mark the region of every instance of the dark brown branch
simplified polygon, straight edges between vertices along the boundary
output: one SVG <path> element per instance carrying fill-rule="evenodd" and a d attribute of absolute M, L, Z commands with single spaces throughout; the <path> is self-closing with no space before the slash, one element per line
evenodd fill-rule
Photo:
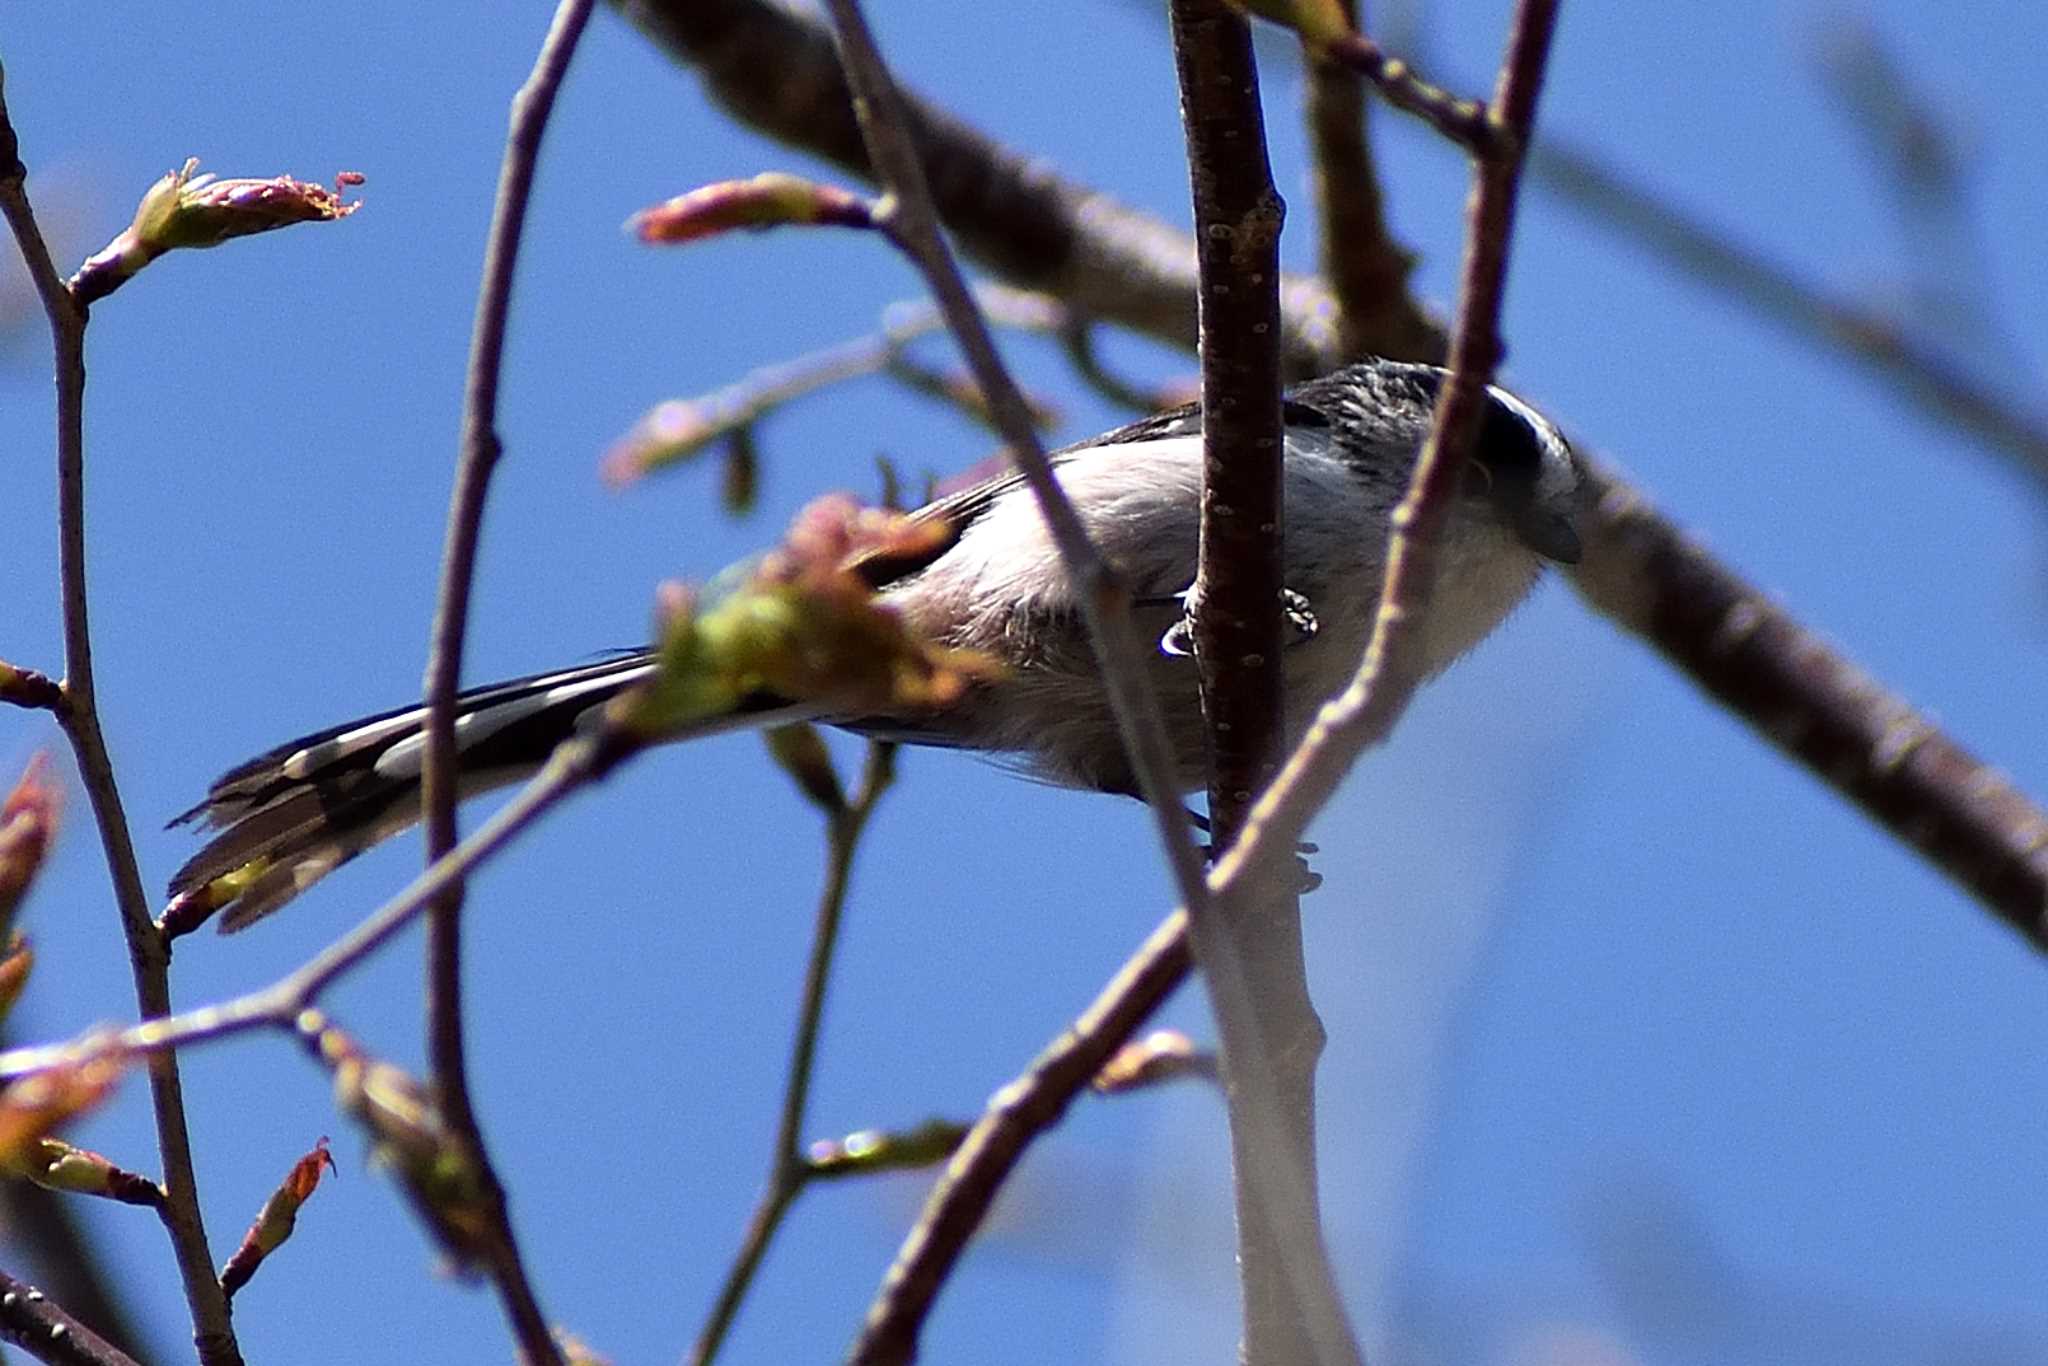
<path fill-rule="evenodd" d="M 1039 160 L 1014 152 L 912 92 L 904 91 L 905 116 L 941 218 L 976 258 L 1015 285 L 1055 295 L 1099 316 L 1193 350 L 1196 336 L 1194 256 L 1185 235 L 1163 222 L 1059 176 Z M 739 121 L 864 177 L 875 179 L 829 31 L 801 11 L 760 0 L 612 0 L 616 8 L 677 60 L 700 70 L 711 96 Z M 1286 356 L 1289 375 L 1299 378 L 1326 370 L 1336 350 L 1327 299 L 1308 281 L 1294 279 L 1282 286 L 1296 303 L 1287 311 Z"/>
<path fill-rule="evenodd" d="M 4 101 L 4 72 L 0 72 L 0 201 L 49 320 L 55 353 L 60 581 L 67 672 L 57 716 L 73 748 L 109 866 L 125 934 L 140 1016 L 145 1020 L 170 1015 L 169 956 L 164 940 L 154 926 L 97 712 L 87 594 L 83 430 L 85 313 L 59 277 L 36 223 L 25 188 L 26 172 Z M 202 1366 L 237 1366 L 241 1358 L 207 1243 L 197 1192 L 177 1061 L 167 1053 L 150 1059 L 150 1090 L 167 1197 L 159 1212 L 173 1245 Z"/>
<path fill-rule="evenodd" d="M 822 803 L 828 822 L 827 876 L 820 894 L 768 1179 L 713 1308 L 686 1360 L 694 1366 L 708 1366 L 719 1350 L 784 1215 L 818 1171 L 803 1149 L 802 1135 L 824 1005 L 855 854 L 872 811 L 894 779 L 894 747 L 886 742 L 870 742 L 865 771 L 858 792 L 851 798 Z"/>
<path fill-rule="evenodd" d="M 1801 626 L 1767 595 L 1723 566 L 1608 469 L 1596 469 L 1597 510 L 1590 521 L 1586 557 L 1573 582 L 1588 602 L 1649 643 L 1782 749 L 1961 885 L 2041 950 L 2048 950 L 2048 813 L 1816 635 Z"/>
<path fill-rule="evenodd" d="M 1195 644 L 1209 747 L 1211 836 L 1219 848 L 1230 844 L 1251 801 L 1276 772 L 1285 740 L 1281 621 L 1284 451 L 1280 396 L 1278 250 L 1284 207 L 1271 180 L 1249 24 L 1222 0 L 1171 0 L 1169 18 L 1181 94 L 1198 250 L 1204 461 L 1199 567 L 1193 598 Z M 1252 1056 L 1226 1031 L 1223 1063 L 1233 1151 L 1246 1362 L 1359 1361 L 1327 1261 L 1317 1203 L 1314 1078 L 1325 1036 L 1308 994 L 1297 896 L 1277 883 L 1268 897 L 1243 899 L 1224 925 L 1242 962 L 1266 1051 Z M 1291 1180 L 1307 1223 L 1281 1221 L 1261 1193 Z M 1257 1093 L 1241 1085 L 1248 1069 L 1265 1073 L 1277 1107 L 1260 1122 L 1250 1111 Z"/>
<path fill-rule="evenodd" d="M 592 0 L 560 0 L 532 71 L 514 98 L 484 265 L 466 384 L 461 456 L 457 467 L 424 690 L 427 708 L 421 794 L 429 865 L 457 844 L 454 710 L 485 498 L 502 446 L 495 424 L 507 316 L 520 242 L 538 152 L 557 93 L 592 8 Z M 490 1270 L 527 1362 L 543 1366 L 560 1361 L 558 1348 L 527 1277 L 510 1222 L 504 1189 L 491 1162 L 467 1086 L 461 999 L 461 919 L 464 883 L 454 876 L 428 909 L 427 1026 L 435 1089 L 449 1131 L 467 1150 L 492 1228 Z"/>
<path fill-rule="evenodd" d="M 65 1196 L 23 1180 L 0 1181 L 0 1227 L 6 1227 L 10 1239 L 36 1267 L 40 1278 L 55 1298 L 121 1350 L 135 1356 L 143 1341 L 100 1248 L 90 1239 Z"/>
<path fill-rule="evenodd" d="M 134 1359 L 113 1346 L 34 1287 L 0 1271 L 0 1336 L 49 1366 L 138 1366 Z"/>
<path fill-rule="evenodd" d="M 1485 391 L 1501 352 L 1498 323 L 1524 148 L 1528 143 L 1558 9 L 1557 0 L 1520 0 L 1489 117 L 1503 127 L 1492 158 L 1477 163 L 1461 280 L 1460 307 L 1434 420 L 1404 499 L 1394 514 L 1385 585 L 1365 658 L 1348 688 L 1327 703 L 1213 874 L 1232 883 L 1245 871 L 1273 870 L 1361 753 L 1389 735 L 1420 683 L 1419 634 L 1435 592 L 1438 547 L 1484 407 Z"/>

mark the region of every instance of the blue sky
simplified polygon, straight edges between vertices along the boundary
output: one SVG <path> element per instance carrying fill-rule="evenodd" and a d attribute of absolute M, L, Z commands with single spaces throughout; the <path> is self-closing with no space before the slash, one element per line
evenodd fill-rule
<path fill-rule="evenodd" d="M 2033 954 L 1954 889 L 1553 584 L 1425 698 L 1317 825 L 1325 887 L 1306 903 L 1315 994 L 1332 1037 L 1323 1072 L 1325 1194 L 1340 1279 L 1376 1363 L 2025 1361 L 2048 1353 L 2032 1253 L 2048 1235 L 2036 1164 L 2048 982 Z M 455 441 L 477 265 L 509 99 L 545 26 L 545 6 L 146 7 L 88 31 L 15 6 L 0 17 L 9 101 L 60 258 L 74 263 L 118 231 L 148 182 L 192 154 L 221 174 L 367 175 L 349 222 L 169 258 L 94 311 L 88 425 L 94 601 L 106 727 L 152 887 L 195 847 L 161 825 L 224 767 L 289 735 L 416 695 Z M 697 1328 L 762 1177 L 823 849 L 816 821 L 747 736 L 652 755 L 554 817 L 474 884 L 470 1008 L 478 1095 L 547 1311 L 622 1362 L 674 1360 Z M 617 229 L 630 211 L 707 180 L 812 165 L 727 125 L 681 74 L 607 11 L 594 21 L 550 130 L 512 324 L 502 434 L 469 655 L 472 681 L 549 666 L 642 637 L 658 580 L 715 573 L 821 489 L 871 490 L 877 453 L 913 472 L 958 470 L 987 452 L 984 433 L 878 381 L 851 385 L 765 424 L 762 510 L 738 524 L 719 513 L 709 469 L 608 491 L 596 461 L 645 407 L 861 332 L 915 287 L 907 269 L 861 235 L 785 233 L 652 254 Z M 2040 489 L 1839 357 L 1813 352 L 1537 188 L 1527 196 L 1505 322 L 1513 385 L 1639 479 L 1719 551 L 2034 793 L 2048 793 L 2038 681 L 2048 634 Z M 1979 264 L 1965 280 L 1993 309 L 1969 350 L 1997 382 L 2040 393 L 2048 130 L 2010 110 L 2043 82 L 2048 16 L 2026 8 L 1567 5 L 1542 123 L 1819 282 L 1876 302 L 1909 300 L 1924 261 L 1862 139 L 1815 79 L 1814 48 L 1828 24 L 1864 15 L 1961 132 Z M 864 852 L 821 1056 L 813 1133 L 969 1114 L 1090 996 L 1166 907 L 1168 888 L 1134 806 L 1037 787 L 955 754 L 909 754 Z M 1219 1105 L 1197 1089 L 1082 1106 L 1032 1158 L 931 1325 L 930 1360 L 1228 1362 L 1235 1354 L 1229 1206 Z M 432 1274 L 432 1250 L 297 1051 L 253 1037 L 192 1053 L 186 1069 L 210 1232 L 222 1257 L 293 1157 L 329 1132 L 342 1170 L 237 1306 L 252 1361 L 505 1360 L 510 1350 L 492 1297 Z M 1188 216 L 1169 52 L 1149 6 L 877 6 L 877 30 L 904 77 L 1005 139 L 1179 223 Z M 820 1189 L 799 1205 L 729 1346 L 735 1362 L 836 1358 L 917 1203 L 920 1177 Z M 59 666 L 46 345 L 32 325 L 0 340 L 0 658 Z M 42 961 L 15 1028 L 55 1036 L 133 1012 L 104 869 L 80 797 L 27 919 Z M 411 874 L 410 839 L 363 859 L 248 936 L 181 943 L 174 989 L 186 1005 L 262 983 L 306 958 Z M 1420 128 L 1376 119 L 1396 227 L 1421 252 L 1420 290 L 1449 303 L 1464 171 Z M 336 1017 L 386 1056 L 418 1062 L 418 940 L 409 937 L 334 992 Z M 183 1337 L 170 1259 L 152 1219 L 114 1208 L 88 1213 L 160 1342 Z M 1266 96 L 1292 265 L 1315 260 L 1294 69 L 1271 43 Z M 1504 5 L 1430 7 L 1428 51 L 1446 78 L 1481 82 L 1499 52 Z M 1004 348 L 1078 436 L 1119 421 L 1034 340 Z M 143 1087 L 132 1083 L 78 1138 L 153 1171 Z M 0 714 L 0 761 L 58 744 L 46 717 Z M 1117 360 L 1154 379 L 1185 374 L 1183 358 L 1119 341 Z M 1169 1018 L 1207 1033 L 1196 996 Z"/>

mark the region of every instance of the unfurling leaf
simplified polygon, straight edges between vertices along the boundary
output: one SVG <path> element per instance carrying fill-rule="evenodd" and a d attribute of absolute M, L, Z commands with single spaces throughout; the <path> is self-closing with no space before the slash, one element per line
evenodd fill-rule
<path fill-rule="evenodd" d="M 300 1014 L 297 1027 L 302 1037 L 311 1037 L 320 1057 L 334 1071 L 336 1103 L 369 1131 L 373 1141 L 372 1160 L 394 1172 L 414 1207 L 457 1269 L 464 1272 L 488 1261 L 497 1232 L 483 1175 L 457 1137 L 450 1131 L 425 1086 L 397 1066 L 369 1057 L 341 1030 L 328 1024 L 323 1013 L 310 1009 Z"/>
<path fill-rule="evenodd" d="M 270 1196 L 219 1275 L 223 1292 L 231 1298 L 253 1275 L 265 1258 L 292 1235 L 298 1210 L 317 1187 L 323 1167 L 329 1171 L 336 1170 L 324 1135 L 315 1147 L 298 1160 Z"/>
<path fill-rule="evenodd" d="M 607 452 L 600 465 L 601 476 L 611 487 L 620 487 L 654 471 L 689 459 L 729 434 L 729 428 L 715 417 L 705 404 L 690 400 L 666 400 L 647 412 Z"/>
<path fill-rule="evenodd" d="M 1102 1066 L 1091 1085 L 1101 1094 L 1118 1094 L 1185 1078 L 1215 1081 L 1218 1075 L 1215 1054 L 1198 1048 L 1187 1035 L 1176 1030 L 1161 1029 L 1125 1045 Z"/>
<path fill-rule="evenodd" d="M 232 903 L 272 866 L 269 857 L 258 857 L 202 885 L 190 889 L 173 898 L 157 918 L 156 927 L 167 942 L 199 929 L 218 910 Z"/>
<path fill-rule="evenodd" d="M 1313 51 L 1320 51 L 1334 41 L 1352 32 L 1352 25 L 1337 0 L 1230 0 L 1241 10 L 1294 31 L 1306 47 Z"/>
<path fill-rule="evenodd" d="M 700 240 L 736 229 L 762 230 L 773 226 L 814 224 L 859 228 L 876 226 L 867 200 L 850 192 L 787 174 L 770 172 L 749 179 L 718 182 L 693 190 L 633 215 L 625 226 L 643 242 L 673 244 Z"/>
<path fill-rule="evenodd" d="M 950 525 L 859 505 L 846 495 L 816 499 L 798 515 L 780 546 L 722 576 L 712 593 L 702 597 L 675 584 L 663 587 L 657 632 L 661 666 L 654 681 L 615 703 L 613 721 L 634 736 L 652 740 L 762 697 L 814 705 L 822 712 L 859 715 L 906 715 L 943 706 L 997 669 L 986 657 L 942 647 L 922 638 L 874 590 L 861 571 L 864 562 L 926 558 L 954 534 Z"/>
<path fill-rule="evenodd" d="M 44 860 L 53 837 L 61 804 L 58 789 L 47 780 L 47 761 L 40 754 L 30 761 L 24 773 L 0 806 L 0 942 L 6 942 L 17 909 Z"/>
<path fill-rule="evenodd" d="M 105 1054 L 65 1063 L 22 1077 L 0 1092 L 0 1171 L 27 1176 L 42 1158 L 41 1140 L 70 1118 L 100 1102 L 113 1087 L 124 1064 L 120 1058 Z"/>
<path fill-rule="evenodd" d="M 861 1130 L 838 1140 L 823 1140 L 810 1144 L 805 1158 L 811 1176 L 826 1179 L 927 1167 L 946 1161 L 969 1133 L 969 1127 L 958 1122 L 934 1119 L 908 1131 Z"/>
<path fill-rule="evenodd" d="M 128 228 L 82 265 L 69 284 L 79 303 L 89 303 L 110 294 L 156 258 L 176 248 L 211 248 L 233 238 L 265 232 L 299 223 L 331 221 L 349 216 L 360 207 L 360 201 L 343 201 L 341 191 L 363 183 L 364 177 L 351 171 L 338 174 L 334 189 L 288 177 L 220 179 L 210 173 L 195 175 L 198 159 L 190 158 L 180 169 L 167 173 L 146 192 Z"/>
<path fill-rule="evenodd" d="M 830 754 L 816 728 L 806 723 L 798 723 L 770 728 L 764 735 L 773 758 L 796 782 L 799 788 L 811 802 L 829 814 L 846 810 L 846 801 L 842 784 Z"/>
<path fill-rule="evenodd" d="M 22 1145 L 18 1159 L 8 1165 L 9 1172 L 52 1190 L 98 1196 L 145 1207 L 161 1208 L 166 1198 L 163 1188 L 147 1178 L 118 1166 L 99 1153 L 83 1149 L 55 1138 L 43 1137 Z"/>

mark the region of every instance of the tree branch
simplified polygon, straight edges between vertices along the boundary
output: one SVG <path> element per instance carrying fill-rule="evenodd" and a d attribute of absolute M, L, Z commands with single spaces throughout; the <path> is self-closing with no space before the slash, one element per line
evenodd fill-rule
<path fill-rule="evenodd" d="M 592 8 L 592 0 L 560 0 L 531 73 L 515 96 L 484 262 L 466 384 L 461 454 L 454 483 L 424 692 L 427 710 L 421 796 L 429 865 L 456 845 L 457 764 L 454 741 L 454 709 L 486 493 L 502 447 L 495 425 L 507 316 L 522 231 L 538 153 L 557 92 Z M 450 1132 L 464 1147 L 478 1179 L 492 1229 L 490 1270 L 527 1361 L 545 1366 L 560 1361 L 559 1351 L 524 1269 L 501 1184 L 488 1153 L 468 1089 L 461 1003 L 461 918 L 464 884 L 458 873 L 429 906 L 427 946 L 427 1031 L 437 1097 Z"/>
<path fill-rule="evenodd" d="M 1221 0 L 1171 0 L 1169 18 L 1180 88 L 1198 249 L 1204 462 L 1199 566 L 1192 603 L 1195 643 L 1209 747 L 1211 838 L 1220 849 L 1232 840 L 1253 797 L 1272 779 L 1286 741 L 1282 649 L 1284 435 L 1280 399 L 1278 241 L 1285 210 L 1271 180 L 1249 24 Z M 1297 894 L 1276 881 L 1259 898 L 1241 898 L 1223 925 L 1242 964 L 1265 1051 L 1250 1055 L 1224 1020 L 1223 1070 L 1234 1158 L 1245 1361 L 1252 1363 L 1360 1361 L 1327 1260 L 1318 1211 L 1314 1081 L 1325 1036 L 1308 994 Z M 1283 1221 L 1260 1193 L 1290 1180 L 1306 1223 Z M 1262 1118 L 1249 1113 L 1261 1091 L 1241 1084 L 1252 1069 L 1265 1075 L 1276 1108 Z"/>
<path fill-rule="evenodd" d="M 803 1149 L 802 1135 L 826 993 L 853 864 L 862 833 L 877 803 L 894 780 L 894 745 L 870 740 L 864 774 L 858 791 L 850 801 L 841 797 L 825 807 L 829 844 L 826 879 L 820 894 L 781 1110 L 775 1135 L 767 1184 L 753 1213 L 715 1304 L 687 1359 L 691 1366 L 706 1366 L 716 1357 L 782 1218 L 818 1171 Z"/>
<path fill-rule="evenodd" d="M 1763 591 L 1740 578 L 1676 528 L 1611 470 L 1593 470 L 1597 506 L 1585 535 L 1587 552 L 1572 581 L 1589 603 L 1647 642 L 1786 753 L 1851 800 L 2042 950 L 2048 951 L 2048 813 L 1819 637 L 1799 624 Z"/>
<path fill-rule="evenodd" d="M 903 91 L 904 118 L 940 216 L 971 254 L 1015 285 L 1055 295 L 1088 312 L 1192 350 L 1196 339 L 1194 254 L 1185 235 L 1164 222 L 1059 176 L 1039 160 L 1011 150 L 912 92 Z M 778 140 L 875 181 L 830 32 L 800 10 L 759 0 L 612 0 L 618 10 L 678 61 L 700 70 L 710 94 L 731 116 Z M 1288 374 L 1301 379 L 1327 369 L 1336 350 L 1330 301 L 1313 282 L 1293 277 L 1282 284 L 1291 301 L 1284 344 Z"/>
<path fill-rule="evenodd" d="M 0 71 L 0 209 L 8 220 L 48 318 L 55 352 L 60 580 L 67 671 L 56 715 L 74 750 L 110 870 L 123 925 L 140 1016 L 145 1020 L 170 1015 L 169 953 L 153 923 L 97 712 L 87 594 L 83 429 L 85 312 L 62 282 L 38 228 L 25 188 L 26 172 L 4 101 L 4 71 Z M 148 1073 L 166 1196 L 159 1212 L 173 1245 L 202 1366 L 238 1366 L 241 1357 L 207 1245 L 175 1057 L 152 1057 Z"/>

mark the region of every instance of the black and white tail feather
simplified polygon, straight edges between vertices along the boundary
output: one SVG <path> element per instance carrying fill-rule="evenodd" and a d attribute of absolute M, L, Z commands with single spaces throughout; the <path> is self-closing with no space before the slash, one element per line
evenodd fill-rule
<path fill-rule="evenodd" d="M 204 801 L 171 821 L 223 831 L 174 873 L 169 890 L 175 898 L 260 859 L 264 864 L 219 920 L 223 933 L 241 929 L 284 905 L 305 888 L 356 855 L 418 822 L 426 708 L 415 704 L 296 738 L 225 773 L 213 783 Z M 457 699 L 455 729 L 459 798 L 466 798 L 529 778 L 559 744 L 577 734 L 609 701 L 648 678 L 657 666 L 651 651 L 638 651 L 602 662 L 520 678 L 463 692 Z M 694 736 L 797 719 L 804 707 L 763 701 L 690 731 Z"/>
<path fill-rule="evenodd" d="M 949 532 L 914 557 L 866 560 L 855 567 L 913 628 L 942 644 L 990 653 L 1009 670 L 942 713 L 847 719 L 773 697 L 757 697 L 689 732 L 697 735 L 809 718 L 899 740 L 1021 756 L 1035 775 L 1064 785 L 1125 794 L 1136 791 L 1073 593 L 1042 520 L 1015 474 L 1001 474 L 947 495 L 910 515 Z M 1432 367 L 1371 360 L 1297 387 L 1286 398 L 1287 715 L 1294 733 L 1350 675 L 1372 626 L 1391 521 L 1426 433 L 1443 372 Z M 216 879 L 240 872 L 219 928 L 235 931 L 274 911 L 331 870 L 419 820 L 424 710 L 414 705 L 304 736 L 230 770 L 176 824 L 197 823 L 220 832 L 171 879 L 171 895 L 206 902 Z M 1192 406 L 1147 418 L 1053 454 L 1062 481 L 1096 544 L 1133 592 L 1139 626 L 1161 643 L 1149 666 L 1177 752 L 1176 782 L 1186 791 L 1203 784 L 1205 737 L 1182 599 L 1195 574 L 1201 459 L 1199 410 Z M 1530 590 L 1545 560 L 1576 560 L 1580 468 L 1558 429 L 1510 393 L 1492 388 L 1471 474 L 1445 536 L 1441 587 L 1424 628 L 1425 673 L 1436 673 L 1486 635 Z M 524 780 L 615 697 L 652 675 L 656 657 L 645 651 L 463 692 L 454 724 L 461 796 Z"/>

